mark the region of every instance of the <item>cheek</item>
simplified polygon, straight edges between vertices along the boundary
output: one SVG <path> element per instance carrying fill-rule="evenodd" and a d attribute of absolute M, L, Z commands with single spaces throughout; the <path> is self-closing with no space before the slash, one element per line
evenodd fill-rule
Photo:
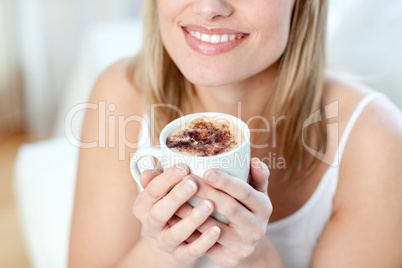
<path fill-rule="evenodd" d="M 164 46 L 170 55 L 175 59 L 177 53 L 179 49 L 178 47 L 184 39 L 182 35 L 180 25 L 179 27 L 179 22 L 183 13 L 185 6 L 184 1 L 183 3 L 178 1 L 174 5 L 172 1 L 162 0 L 158 2 L 158 11 L 159 29 L 162 42 Z"/>
<path fill-rule="evenodd" d="M 255 9 L 247 14 L 248 17 L 252 19 L 252 23 L 256 31 L 271 42 L 275 43 L 282 46 L 286 43 L 288 38 L 291 18 L 293 9 L 293 1 L 289 0 L 261 0 L 265 3 L 261 3 L 259 9 Z"/>
<path fill-rule="evenodd" d="M 257 44 L 257 49 L 255 49 L 256 53 L 260 53 L 261 60 L 274 61 L 270 63 L 272 63 L 279 59 L 282 55 L 287 45 L 289 37 L 291 14 L 291 6 L 283 5 L 275 8 L 264 14 L 260 13 L 260 17 L 255 19 L 255 22 L 254 26 L 258 34 L 256 42 Z M 258 55 L 254 55 L 255 58 Z"/>

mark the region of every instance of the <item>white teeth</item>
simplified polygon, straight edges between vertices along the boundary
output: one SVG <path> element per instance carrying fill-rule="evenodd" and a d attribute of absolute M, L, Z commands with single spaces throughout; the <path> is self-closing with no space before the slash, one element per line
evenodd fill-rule
<path fill-rule="evenodd" d="M 215 35 L 211 35 L 193 31 L 188 32 L 194 37 L 204 42 L 211 43 L 221 43 L 230 41 L 237 40 L 241 39 L 243 36 L 242 34 L 231 34 Z"/>
<path fill-rule="evenodd" d="M 223 34 L 225 35 L 222 35 L 221 40 L 221 42 L 225 42 L 229 41 L 229 36 L 227 34 Z"/>
<path fill-rule="evenodd" d="M 204 43 L 205 42 L 211 43 L 210 39 L 211 41 L 211 36 L 207 34 L 203 34 L 201 35 L 201 39 Z"/>
<path fill-rule="evenodd" d="M 221 41 L 221 36 L 219 35 L 212 35 L 210 41 L 211 39 L 211 43 L 220 43 Z"/>

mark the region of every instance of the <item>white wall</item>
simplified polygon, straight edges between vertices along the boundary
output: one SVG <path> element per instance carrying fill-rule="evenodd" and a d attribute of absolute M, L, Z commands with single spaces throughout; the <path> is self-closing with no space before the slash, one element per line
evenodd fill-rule
<path fill-rule="evenodd" d="M 76 60 L 86 32 L 93 24 L 104 21 L 123 18 L 132 18 L 138 16 L 141 0 L 60 0 L 56 1 L 46 0 L 15 0 L 14 5 L 18 36 L 18 45 L 24 81 L 24 96 L 26 111 L 26 124 L 31 138 L 35 140 L 46 138 L 50 136 L 60 99 L 66 89 L 67 79 L 72 71 L 71 69 Z"/>
<path fill-rule="evenodd" d="M 394 102 L 402 109 L 402 0 L 396 0 L 378 1 L 376 0 L 330 0 L 328 47 L 328 61 L 330 66 L 334 68 L 354 75 L 357 80 L 371 87 L 376 90 L 386 93 L 390 98 Z"/>
<path fill-rule="evenodd" d="M 15 41 L 12 20 L 12 0 L 2 0 L 0 3 L 0 141 L 9 134 L 22 128 L 22 113 L 21 92 L 18 68 L 16 60 Z"/>

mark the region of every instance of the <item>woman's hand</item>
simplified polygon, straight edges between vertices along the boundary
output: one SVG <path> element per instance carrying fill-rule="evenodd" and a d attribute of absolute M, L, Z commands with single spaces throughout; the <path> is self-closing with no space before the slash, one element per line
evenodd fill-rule
<path fill-rule="evenodd" d="M 138 196 L 133 207 L 133 211 L 135 215 L 141 222 L 144 233 L 148 236 L 156 239 L 158 246 L 161 250 L 170 254 L 178 263 L 191 263 L 204 254 L 215 244 L 218 239 L 220 234 L 220 230 L 216 225 L 212 224 L 208 227 L 203 229 L 203 234 L 194 239 L 189 243 L 185 242 L 206 220 L 213 211 L 213 205 L 209 200 L 204 200 L 197 205 L 184 219 L 179 222 L 172 216 L 197 192 L 198 187 L 194 180 L 188 176 L 189 171 L 187 166 L 179 164 L 174 166 L 162 173 L 158 171 L 147 171 L 142 174 L 141 181 L 145 189 Z"/>
<path fill-rule="evenodd" d="M 265 164 L 254 158 L 251 163 L 251 175 L 249 184 L 222 171 L 212 170 L 206 172 L 203 180 L 195 178 L 199 187 L 199 189 L 196 195 L 202 199 L 212 200 L 217 208 L 214 208 L 229 220 L 230 224 L 226 225 L 214 219 L 210 218 L 197 229 L 202 234 L 213 226 L 217 225 L 221 228 L 222 232 L 217 243 L 212 248 L 207 251 L 207 255 L 217 264 L 224 267 L 234 267 L 248 259 L 246 263 L 250 264 L 252 256 L 252 263 L 262 263 L 255 258 L 264 258 L 264 250 L 255 250 L 260 241 L 266 242 L 266 238 L 265 234 L 269 218 L 272 212 L 272 205 L 267 194 L 269 171 Z M 188 205 L 183 205 L 176 214 L 180 218 L 186 219 L 186 215 L 189 214 L 192 208 Z M 189 243 L 193 239 L 197 239 L 197 235 L 194 235 L 189 238 Z"/>

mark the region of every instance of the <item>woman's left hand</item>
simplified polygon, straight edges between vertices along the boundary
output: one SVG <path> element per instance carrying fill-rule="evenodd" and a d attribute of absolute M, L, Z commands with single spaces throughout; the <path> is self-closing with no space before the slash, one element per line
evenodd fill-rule
<path fill-rule="evenodd" d="M 215 204 L 215 209 L 229 220 L 230 224 L 226 225 L 210 217 L 203 225 L 198 228 L 200 234 L 212 226 L 217 225 L 221 228 L 221 235 L 218 241 L 206 254 L 217 264 L 224 267 L 234 267 L 241 263 L 252 255 L 253 263 L 257 257 L 253 253 L 261 240 L 266 238 L 265 234 L 269 218 L 272 212 L 272 205 L 267 193 L 268 183 L 269 171 L 266 165 L 256 158 L 253 158 L 251 162 L 251 175 L 249 183 L 234 177 L 224 172 L 216 170 L 210 170 L 205 173 L 203 180 L 194 176 L 199 186 L 196 196 L 202 199 L 207 199 L 211 201 Z M 178 216 L 177 221 L 187 216 L 192 209 L 189 205 L 185 205 L 175 214 Z M 189 242 L 198 236 L 194 234 L 189 238 Z"/>

